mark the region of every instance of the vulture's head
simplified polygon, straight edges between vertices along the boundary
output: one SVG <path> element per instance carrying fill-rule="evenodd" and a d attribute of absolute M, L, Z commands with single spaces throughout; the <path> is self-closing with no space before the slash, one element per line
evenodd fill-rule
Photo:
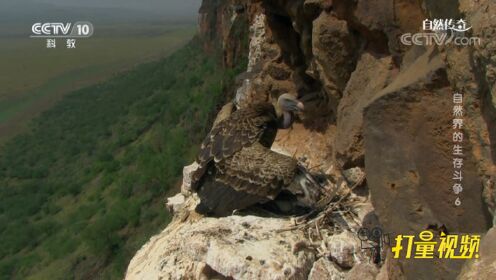
<path fill-rule="evenodd" d="M 281 128 L 286 128 L 290 127 L 294 120 L 294 116 L 298 113 L 303 111 L 304 107 L 303 103 L 294 96 L 290 94 L 286 93 L 280 96 L 277 103 L 276 108 L 276 112 L 278 116 L 281 121 L 280 124 Z"/>

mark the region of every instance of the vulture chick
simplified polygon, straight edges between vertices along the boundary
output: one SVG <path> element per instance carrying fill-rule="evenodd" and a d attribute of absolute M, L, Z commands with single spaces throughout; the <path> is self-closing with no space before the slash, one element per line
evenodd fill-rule
<path fill-rule="evenodd" d="M 198 193 L 201 201 L 195 211 L 206 215 L 223 216 L 232 214 L 233 210 L 240 210 L 258 203 L 264 203 L 275 199 L 281 192 L 290 193 L 295 197 L 298 205 L 303 207 L 310 208 L 317 202 L 321 193 L 320 187 L 296 160 L 291 157 L 269 150 L 273 143 L 278 129 L 291 127 L 295 114 L 303 110 L 303 104 L 290 94 L 282 94 L 275 106 L 269 103 L 256 104 L 233 112 L 230 116 L 217 123 L 203 141 L 197 160 L 199 167 L 192 175 L 192 190 Z"/>

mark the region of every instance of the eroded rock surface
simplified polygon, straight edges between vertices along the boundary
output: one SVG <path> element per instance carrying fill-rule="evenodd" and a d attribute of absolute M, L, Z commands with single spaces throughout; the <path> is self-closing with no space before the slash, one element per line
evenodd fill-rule
<path fill-rule="evenodd" d="M 484 238 L 482 239 L 481 244 L 480 258 L 478 259 L 467 262 L 463 269 L 458 277 L 459 280 L 466 279 L 496 279 L 496 228 L 493 227 L 492 229 L 488 231 Z"/>
<path fill-rule="evenodd" d="M 321 243 L 313 243 L 306 238 L 307 232 L 299 230 L 279 231 L 294 225 L 294 219 L 282 217 L 263 217 L 251 215 L 237 215 L 221 218 L 210 218 L 199 216 L 193 209 L 199 201 L 196 195 L 186 197 L 180 193 L 168 201 L 168 207 L 175 210 L 175 218 L 162 233 L 155 236 L 135 255 L 128 268 L 126 279 L 209 279 L 213 278 L 222 279 L 231 277 L 235 279 L 306 279 L 311 275 L 318 277 L 327 273 L 333 268 L 344 276 L 354 265 L 369 261 L 367 257 L 362 254 L 358 240 L 351 231 L 344 231 L 339 234 L 332 234 L 323 228 Z"/>
<path fill-rule="evenodd" d="M 309 170 L 329 176 L 333 194 L 345 195 L 351 186 L 358 184 L 349 197 L 353 202 L 347 210 L 355 213 L 354 218 L 334 213 L 328 221 L 329 228 L 275 232 L 293 222 L 288 218 L 265 218 L 261 216 L 235 216 L 217 219 L 198 216 L 192 211 L 195 199 L 188 190 L 188 175 L 194 164 L 184 170 L 183 197 L 177 196 L 169 200 L 169 208 L 175 212 L 173 223 L 142 248 L 131 262 L 126 279 L 222 279 L 231 277 L 239 279 L 494 279 L 495 260 L 491 252 L 494 229 L 484 237 L 480 259 L 470 262 L 442 260 L 426 261 L 394 259 L 390 253 L 378 265 L 372 264 L 359 247 L 356 232 L 360 226 L 381 227 L 386 232 L 405 234 L 444 227 L 450 232 L 486 233 L 494 224 L 496 208 L 496 3 L 492 0 L 420 0 L 299 0 L 293 1 L 271 0 L 204 0 L 200 13 L 200 37 L 208 52 L 220 47 L 225 67 L 235 67 L 244 56 L 248 58 L 247 71 L 237 78 L 237 89 L 227 95 L 235 98 L 220 111 L 217 121 L 236 109 L 261 101 L 273 102 L 283 93 L 295 94 L 304 101 L 306 109 L 292 129 L 278 132 L 273 150 L 297 157 Z M 464 18 L 472 28 L 468 35 L 481 38 L 481 44 L 472 46 L 406 46 L 399 41 L 400 34 L 420 32 L 425 18 Z M 452 95 L 456 91 L 464 94 L 464 155 L 462 205 L 457 207 L 452 187 Z"/>

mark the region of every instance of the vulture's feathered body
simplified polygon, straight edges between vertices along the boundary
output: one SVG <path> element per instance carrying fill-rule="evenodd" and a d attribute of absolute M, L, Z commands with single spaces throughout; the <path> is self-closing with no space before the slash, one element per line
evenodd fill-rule
<path fill-rule="evenodd" d="M 316 186 L 309 186 L 305 179 L 307 175 L 293 158 L 270 150 L 278 129 L 288 127 L 292 121 L 292 112 L 302 109 L 302 104 L 287 95 L 279 98 L 278 108 L 269 103 L 256 105 L 233 112 L 230 116 L 215 125 L 203 142 L 197 160 L 199 167 L 192 176 L 192 187 L 199 195 L 201 201 L 196 210 L 202 214 L 221 215 L 230 215 L 233 210 L 245 208 L 257 203 L 263 203 L 274 199 L 281 191 L 286 190 L 298 197 L 307 206 L 313 203 L 317 195 Z"/>

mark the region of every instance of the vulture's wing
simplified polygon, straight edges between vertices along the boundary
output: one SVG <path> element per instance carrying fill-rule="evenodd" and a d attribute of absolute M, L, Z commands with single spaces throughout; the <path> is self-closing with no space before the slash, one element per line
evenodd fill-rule
<path fill-rule="evenodd" d="M 219 162 L 234 155 L 244 147 L 248 147 L 255 143 L 259 142 L 264 135 L 272 126 L 275 134 L 277 124 L 275 114 L 272 105 L 268 104 L 256 107 L 239 110 L 234 112 L 227 118 L 221 121 L 216 125 L 212 129 L 203 141 L 197 160 L 199 167 L 192 177 L 193 189 L 196 189 L 199 181 L 205 172 L 210 162 L 214 161 Z"/>
<path fill-rule="evenodd" d="M 245 147 L 239 152 L 220 163 L 216 164 L 217 171 L 215 180 L 231 187 L 236 191 L 267 198 L 274 199 L 279 193 L 283 187 L 290 184 L 293 180 L 297 171 L 297 161 L 291 157 L 277 153 L 265 147 L 259 143 L 256 143 L 251 146 Z"/>
<path fill-rule="evenodd" d="M 196 208 L 197 212 L 204 214 L 221 216 L 230 215 L 236 209 L 244 209 L 258 203 L 264 203 L 275 198 L 285 186 L 292 182 L 298 170 L 297 163 L 293 158 L 273 152 L 259 143 L 256 143 L 251 146 L 245 147 L 231 157 L 215 164 L 215 168 L 210 168 L 209 174 L 202 185 L 198 192 L 201 202 Z"/>

